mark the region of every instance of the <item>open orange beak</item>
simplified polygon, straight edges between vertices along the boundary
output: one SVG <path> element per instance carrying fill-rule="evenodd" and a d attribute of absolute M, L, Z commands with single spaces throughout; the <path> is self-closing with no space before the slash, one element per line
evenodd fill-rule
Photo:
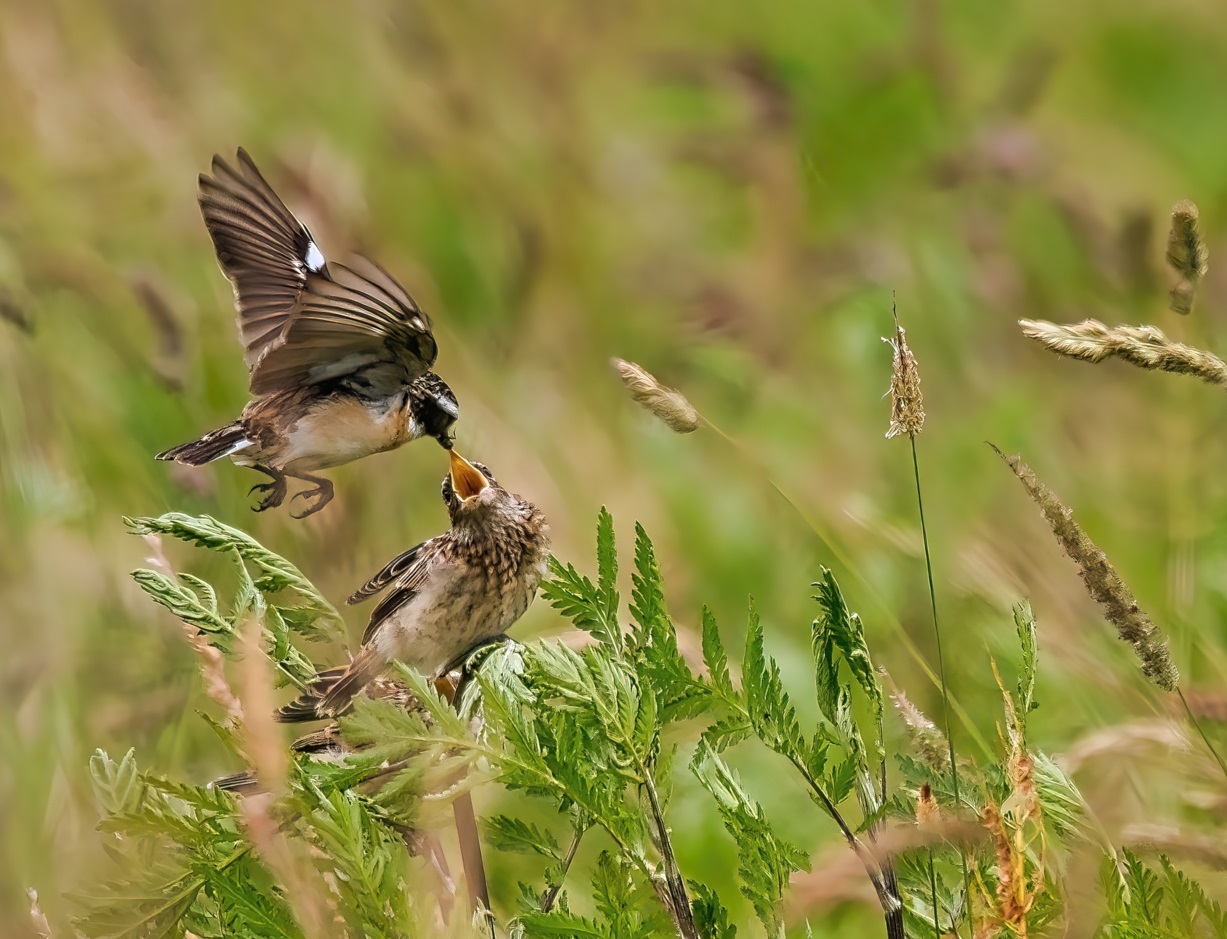
<path fill-rule="evenodd" d="M 463 502 L 477 495 L 490 485 L 489 480 L 479 470 L 458 454 L 455 449 L 450 449 L 449 453 L 450 461 L 450 472 L 453 488 L 459 498 Z"/>

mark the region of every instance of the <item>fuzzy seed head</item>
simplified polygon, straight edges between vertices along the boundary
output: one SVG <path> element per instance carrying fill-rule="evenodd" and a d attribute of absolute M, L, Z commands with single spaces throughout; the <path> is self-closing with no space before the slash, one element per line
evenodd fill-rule
<path fill-rule="evenodd" d="M 917 826 L 922 829 L 936 824 L 940 819 L 940 810 L 937 802 L 928 783 L 923 783 L 918 794 L 915 813 Z"/>
<path fill-rule="evenodd" d="M 1170 295 L 1171 299 L 1170 308 L 1178 314 L 1187 315 L 1191 312 L 1198 284 L 1208 270 L 1208 253 L 1199 228 L 1199 212 L 1197 206 L 1189 200 L 1183 200 L 1173 205 L 1167 245 L 1166 259 L 1175 276 Z"/>
<path fill-rule="evenodd" d="M 629 392 L 632 399 L 656 416 L 672 430 L 678 433 L 691 433 L 699 427 L 699 413 L 680 392 L 666 386 L 638 364 L 614 357 L 611 362 Z"/>
<path fill-rule="evenodd" d="M 945 736 L 931 720 L 910 700 L 902 690 L 895 688 L 890 692 L 890 697 L 906 728 L 910 744 L 918 756 L 931 768 L 939 773 L 949 772 L 950 763 L 948 753 L 948 746 Z"/>
<path fill-rule="evenodd" d="M 1074 520 L 1072 513 L 1019 456 L 1009 456 L 990 444 L 1021 482 L 1030 497 L 1039 507 L 1055 536 L 1069 557 L 1075 561 L 1088 594 L 1101 606 L 1106 619 L 1116 627 L 1119 637 L 1132 645 L 1141 662 L 1143 674 L 1163 690 L 1174 691 L 1178 688 L 1179 674 L 1171 658 L 1166 640 L 1161 631 L 1140 608 L 1136 599 L 1103 552 Z"/>
<path fill-rule="evenodd" d="M 887 439 L 902 435 L 914 438 L 922 430 L 925 417 L 919 374 L 915 357 L 907 343 L 904 330 L 896 321 L 896 333 L 894 339 L 883 339 L 892 347 L 893 355 L 890 393 L 892 406 L 890 424 L 886 435 Z"/>
<path fill-rule="evenodd" d="M 1227 387 L 1227 362 L 1206 351 L 1171 340 L 1159 329 L 1149 326 L 1125 326 L 1109 327 L 1093 318 L 1074 324 L 1056 324 L 1049 322 L 1024 319 L 1019 322 L 1023 334 L 1058 354 L 1095 363 L 1114 356 L 1144 369 L 1194 375 L 1209 383 Z"/>

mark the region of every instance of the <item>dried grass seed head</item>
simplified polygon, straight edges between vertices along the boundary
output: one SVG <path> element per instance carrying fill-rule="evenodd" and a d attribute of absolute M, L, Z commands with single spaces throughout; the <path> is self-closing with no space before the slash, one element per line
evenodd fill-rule
<path fill-rule="evenodd" d="M 918 827 L 925 828 L 937 824 L 940 820 L 940 809 L 928 782 L 922 784 L 917 797 L 915 812 L 916 823 Z"/>
<path fill-rule="evenodd" d="M 1105 553 L 1094 543 L 1073 518 L 1072 511 L 1045 485 L 1018 455 L 1008 456 L 990 443 L 991 447 L 1011 469 L 1023 485 L 1031 499 L 1038 505 L 1059 543 L 1077 565 L 1087 592 L 1102 608 L 1106 619 L 1116 627 L 1120 638 L 1132 645 L 1141 662 L 1144 675 L 1165 691 L 1176 691 L 1179 683 L 1179 674 L 1170 656 L 1166 640 L 1160 630 L 1140 608 L 1136 599 L 1112 566 Z"/>
<path fill-rule="evenodd" d="M 1227 387 L 1227 362 L 1206 351 L 1171 340 L 1159 329 L 1149 326 L 1123 326 L 1109 327 L 1093 318 L 1074 324 L 1057 324 L 1045 321 L 1022 319 L 1019 324 L 1023 334 L 1058 354 L 1095 363 L 1114 357 L 1145 369 L 1195 375 L 1212 384 Z"/>
<path fill-rule="evenodd" d="M 699 414 L 682 393 L 665 385 L 649 372 L 637 364 L 614 357 L 611 362 L 630 394 L 631 398 L 658 418 L 676 433 L 691 433 L 699 427 Z"/>
<path fill-rule="evenodd" d="M 950 765 L 948 745 L 943 733 L 907 696 L 900 688 L 892 687 L 889 696 L 905 726 L 910 743 L 913 749 L 926 765 L 939 773 L 948 773 Z"/>
<path fill-rule="evenodd" d="M 1183 200 L 1173 205 L 1167 245 L 1166 259 L 1176 278 L 1170 293 L 1171 300 L 1170 308 L 1178 314 L 1187 315 L 1191 312 L 1198 284 L 1208 269 L 1208 253 L 1199 228 L 1199 210 L 1194 202 Z"/>
<path fill-rule="evenodd" d="M 925 416 L 917 362 L 906 340 L 905 331 L 896 319 L 896 333 L 892 339 L 883 339 L 891 346 L 893 353 L 890 394 L 891 398 L 891 418 L 886 437 L 891 438 L 902 435 L 914 438 L 923 428 Z"/>

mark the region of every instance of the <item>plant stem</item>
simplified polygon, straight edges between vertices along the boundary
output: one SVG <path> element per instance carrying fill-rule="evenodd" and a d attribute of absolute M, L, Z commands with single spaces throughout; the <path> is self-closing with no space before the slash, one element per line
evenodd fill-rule
<path fill-rule="evenodd" d="M 557 884 L 549 886 L 541 900 L 541 912 L 546 913 L 550 912 L 561 890 L 570 867 L 574 860 L 583 837 L 587 830 L 587 825 L 581 822 L 576 828 L 571 841 L 563 857 L 561 870 Z"/>
<path fill-rule="evenodd" d="M 467 791 L 453 801 L 453 811 L 461 854 L 463 868 L 474 910 L 483 910 L 488 913 L 491 908 L 479 834 L 471 794 Z"/>
<path fill-rule="evenodd" d="M 887 866 L 879 864 L 848 824 L 830 797 L 821 785 L 799 761 L 789 758 L 814 793 L 826 813 L 835 821 L 846 841 L 863 865 L 879 899 L 884 915 L 889 939 L 902 937 L 901 903 L 898 894 L 897 884 L 888 884 Z M 888 879 L 893 882 L 894 874 L 891 868 Z M 898 932 L 896 932 L 896 916 L 898 920 Z"/>
<path fill-rule="evenodd" d="M 948 689 L 944 666 L 932 562 L 923 503 L 922 489 L 915 436 L 911 434 L 910 441 L 918 507 L 935 639 L 937 661 L 943 705 L 943 721 L 948 747 L 954 797 L 957 809 L 961 808 L 961 801 L 955 748 L 951 725 Z M 966 898 L 970 903 L 970 879 L 965 848 L 960 844 L 959 851 Z"/>
<path fill-rule="evenodd" d="M 910 635 L 905 630 L 897 614 L 881 599 L 882 594 L 851 561 L 847 554 L 838 544 L 833 533 L 818 519 L 804 509 L 798 500 L 788 493 L 758 456 L 748 451 L 734 438 L 704 415 L 700 415 L 703 422 L 732 449 L 742 461 L 764 477 L 770 487 L 823 543 L 850 576 L 866 589 L 867 602 L 877 607 L 877 613 L 894 633 L 897 640 L 929 680 L 938 686 L 939 681 Z M 950 699 L 949 704 L 961 720 L 968 734 L 986 757 L 993 756 L 993 748 L 979 731 L 965 708 L 955 699 Z"/>
<path fill-rule="evenodd" d="M 1177 693 L 1191 723 L 1197 730 L 1207 748 L 1218 764 L 1223 773 L 1227 777 L 1227 764 L 1212 743 L 1192 711 L 1181 688 L 1177 688 Z"/>
<path fill-rule="evenodd" d="M 489 927 L 491 939 L 495 939 L 495 930 L 481 845 L 480 833 L 477 824 L 471 793 L 467 790 L 454 800 L 452 807 L 466 883 L 474 912 L 482 911 Z M 459 708 L 459 683 L 453 684 L 449 677 L 444 684 L 445 696 L 453 708 Z"/>
<path fill-rule="evenodd" d="M 669 906 L 680 935 L 685 939 L 701 939 L 694 922 L 684 882 L 677 864 L 655 786 L 650 772 L 644 771 L 643 780 L 653 820 L 658 832 L 663 867 L 670 901 Z"/>
<path fill-rule="evenodd" d="M 935 939 L 942 939 L 942 935 L 940 925 L 940 915 L 938 903 L 933 850 L 931 846 L 928 850 L 928 871 L 929 875 L 934 919 Z"/>
<path fill-rule="evenodd" d="M 887 939 L 905 939 L 905 930 L 903 918 L 903 908 L 895 870 L 892 861 L 888 859 L 881 863 L 884 888 L 893 901 L 889 908 L 884 907 L 884 917 Z"/>

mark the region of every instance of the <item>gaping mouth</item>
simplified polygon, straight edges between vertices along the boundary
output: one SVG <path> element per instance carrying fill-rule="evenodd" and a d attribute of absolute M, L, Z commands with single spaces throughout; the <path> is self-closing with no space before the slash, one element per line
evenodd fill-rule
<path fill-rule="evenodd" d="M 449 453 L 450 461 L 450 474 L 454 491 L 462 502 L 466 501 L 477 495 L 490 485 L 489 480 L 479 470 L 458 454 L 455 449 L 450 449 Z"/>

